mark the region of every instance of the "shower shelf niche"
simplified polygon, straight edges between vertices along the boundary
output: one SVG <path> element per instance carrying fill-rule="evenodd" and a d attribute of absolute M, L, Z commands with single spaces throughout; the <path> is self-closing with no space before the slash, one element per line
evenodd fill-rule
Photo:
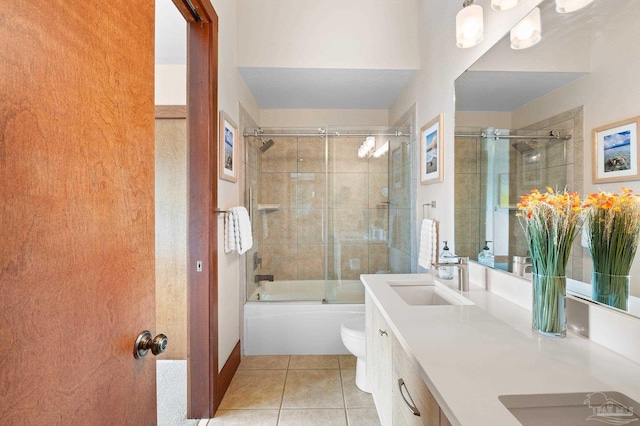
<path fill-rule="evenodd" d="M 268 211 L 276 211 L 280 209 L 280 204 L 258 204 L 258 210 L 267 212 Z"/>

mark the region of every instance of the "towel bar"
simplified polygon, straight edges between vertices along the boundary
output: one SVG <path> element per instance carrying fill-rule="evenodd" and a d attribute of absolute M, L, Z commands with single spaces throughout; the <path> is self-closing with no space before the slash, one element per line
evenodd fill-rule
<path fill-rule="evenodd" d="M 426 215 L 425 213 L 425 207 L 437 208 L 436 207 L 436 200 L 429 202 L 422 205 L 423 209 L 423 219 L 430 219 L 428 212 L 428 210 Z"/>

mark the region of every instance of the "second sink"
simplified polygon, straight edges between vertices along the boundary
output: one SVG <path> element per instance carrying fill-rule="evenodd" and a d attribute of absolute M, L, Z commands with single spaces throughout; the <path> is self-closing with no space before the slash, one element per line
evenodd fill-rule
<path fill-rule="evenodd" d="M 435 282 L 430 283 L 410 281 L 404 282 L 398 282 L 390 281 L 389 285 L 402 299 L 406 304 L 414 306 L 453 305 L 472 305 L 475 304 L 454 291 L 439 283 Z"/>

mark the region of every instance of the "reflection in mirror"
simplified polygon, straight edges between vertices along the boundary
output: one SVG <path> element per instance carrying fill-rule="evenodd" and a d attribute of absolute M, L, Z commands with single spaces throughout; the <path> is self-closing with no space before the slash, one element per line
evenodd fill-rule
<path fill-rule="evenodd" d="M 524 234 L 516 216 L 516 205 L 520 196 L 534 188 L 542 190 L 547 186 L 585 193 L 584 158 L 585 143 L 589 146 L 590 128 L 585 129 L 585 111 L 600 111 L 615 108 L 621 97 L 607 91 L 608 96 L 595 96 L 601 88 L 614 82 L 620 89 L 638 93 L 640 84 L 625 68 L 611 61 L 616 57 L 623 61 L 628 55 L 629 42 L 640 39 L 640 27 L 632 23 L 640 14 L 640 2 L 631 0 L 600 0 L 573 14 L 559 14 L 555 12 L 554 1 L 546 0 L 540 4 L 542 25 L 542 40 L 530 49 L 511 50 L 508 34 L 456 80 L 455 195 L 455 254 L 477 260 L 486 244 L 493 256 L 493 266 L 529 278 L 531 271 Z M 588 299 L 591 292 L 591 261 L 588 251 L 577 237 L 573 247 L 567 275 L 571 280 L 570 291 Z M 639 297 L 632 297 L 629 310 L 640 318 Z M 631 282 L 631 295 L 640 297 L 640 285 Z"/>

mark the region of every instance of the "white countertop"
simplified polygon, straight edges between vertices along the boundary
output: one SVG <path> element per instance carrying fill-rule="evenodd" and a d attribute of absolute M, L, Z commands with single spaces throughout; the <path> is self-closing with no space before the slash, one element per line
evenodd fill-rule
<path fill-rule="evenodd" d="M 434 276 L 427 274 L 376 274 L 361 276 L 361 280 L 406 351 L 417 359 L 426 384 L 453 425 L 481 426 L 521 425 L 497 398 L 501 395 L 581 392 L 608 391 L 621 392 L 640 403 L 640 365 L 633 362 L 581 336 L 568 332 L 566 338 L 550 338 L 531 331 L 531 312 L 472 284 L 469 291 L 461 294 L 476 304 L 464 306 L 408 306 L 387 283 L 387 281 L 433 280 Z M 456 282 L 440 281 L 454 289 Z M 629 336 L 631 340 L 640 336 Z M 640 407 L 633 407 L 637 413 Z"/>

